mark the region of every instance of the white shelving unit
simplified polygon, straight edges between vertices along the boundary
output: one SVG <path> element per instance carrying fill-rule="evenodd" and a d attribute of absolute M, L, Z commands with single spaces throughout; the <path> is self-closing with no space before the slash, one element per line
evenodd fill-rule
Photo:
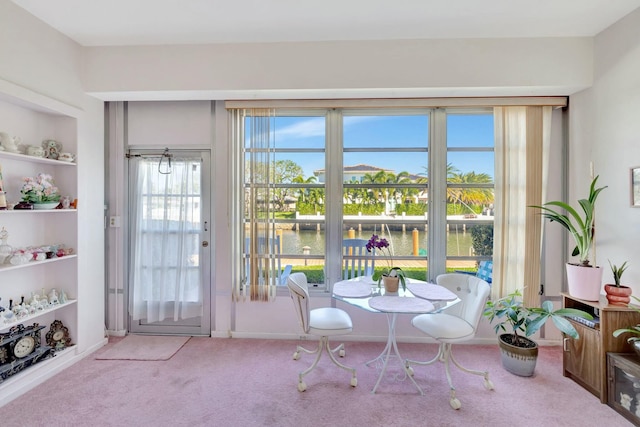
<path fill-rule="evenodd" d="M 0 267 L 0 306 L 7 308 L 11 299 L 18 304 L 23 297 L 26 301 L 34 294 L 49 293 L 52 288 L 65 291 L 68 301 L 28 315 L 20 319 L 8 319 L 0 312 L 0 334 L 19 324 L 29 326 L 35 323 L 46 327 L 40 333 L 42 345 L 46 345 L 46 335 L 53 320 L 60 320 L 68 329 L 74 346 L 56 352 L 54 357 L 35 364 L 0 382 L 0 406 L 59 372 L 74 362 L 78 353 L 78 307 L 80 303 L 78 277 L 78 254 L 74 253 L 39 261 L 31 261 L 17 265 L 3 263 Z M 22 151 L 26 152 L 26 146 L 33 145 L 41 146 L 43 140 L 55 140 L 61 143 L 63 152 L 77 153 L 78 118 L 81 112 L 73 107 L 3 82 L 0 86 L 0 131 L 22 139 Z M 63 245 L 76 251 L 78 246 L 78 215 L 76 209 L 53 209 L 49 210 L 0 210 L 0 230 L 3 226 L 9 234 L 7 244 L 15 249 L 40 246 Z M 0 151 L 0 164 L 2 168 L 3 186 L 8 204 L 20 202 L 23 177 L 34 177 L 39 173 L 46 173 L 52 176 L 62 196 L 67 196 L 72 200 L 77 199 L 78 185 L 77 163 Z"/>

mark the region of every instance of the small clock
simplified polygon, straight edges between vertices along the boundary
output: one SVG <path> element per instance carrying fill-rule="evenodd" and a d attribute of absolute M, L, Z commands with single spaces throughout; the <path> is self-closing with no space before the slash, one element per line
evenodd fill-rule
<path fill-rule="evenodd" d="M 50 326 L 50 328 L 46 335 L 46 339 L 47 345 L 53 347 L 56 351 L 63 349 L 72 345 L 70 336 L 68 328 L 59 320 L 55 320 Z"/>
<path fill-rule="evenodd" d="M 9 377 L 41 361 L 55 356 L 53 347 L 41 345 L 41 337 L 40 332 L 44 327 L 35 322 L 33 325 L 25 327 L 23 323 L 11 327 L 7 333 L 0 333 L 0 384 Z"/>
<path fill-rule="evenodd" d="M 25 357 L 31 353 L 35 349 L 36 343 L 34 336 L 24 336 L 18 340 L 15 344 L 13 348 L 13 353 L 16 358 L 20 359 Z"/>

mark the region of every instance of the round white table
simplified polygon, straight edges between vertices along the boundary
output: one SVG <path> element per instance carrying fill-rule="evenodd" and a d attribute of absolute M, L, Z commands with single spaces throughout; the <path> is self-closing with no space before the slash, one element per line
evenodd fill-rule
<path fill-rule="evenodd" d="M 371 392 L 375 393 L 387 369 L 390 357 L 397 357 L 401 364 L 405 375 L 409 377 L 418 390 L 422 395 L 422 391 L 411 375 L 408 375 L 398 348 L 395 331 L 398 314 L 409 314 L 413 315 L 429 313 L 436 313 L 460 302 L 456 295 L 450 291 L 438 285 L 414 279 L 407 279 L 407 290 L 403 292 L 402 288 L 394 295 L 386 294 L 383 287 L 379 289 L 376 282 L 372 281 L 370 277 L 366 276 L 334 283 L 332 298 L 357 307 L 372 313 L 386 313 L 388 323 L 388 335 L 386 344 L 379 356 L 365 363 L 368 366 L 383 363 L 376 383 Z"/>

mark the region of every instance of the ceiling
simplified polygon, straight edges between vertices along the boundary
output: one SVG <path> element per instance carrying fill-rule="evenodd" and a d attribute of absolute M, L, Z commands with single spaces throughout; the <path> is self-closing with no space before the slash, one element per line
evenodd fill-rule
<path fill-rule="evenodd" d="M 640 0 L 328 0 L 316 1 L 294 0 L 12 0 L 17 4 L 49 25 L 84 46 L 228 43 L 325 41 L 336 40 L 378 40 L 448 38 L 557 37 L 594 36 L 640 6 Z"/>

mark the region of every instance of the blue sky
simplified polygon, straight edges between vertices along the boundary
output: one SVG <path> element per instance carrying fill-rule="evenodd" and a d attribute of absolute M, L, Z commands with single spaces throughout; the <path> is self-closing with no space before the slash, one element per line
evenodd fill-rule
<path fill-rule="evenodd" d="M 345 117 L 343 127 L 345 148 L 411 147 L 425 147 L 428 143 L 428 116 L 369 116 Z M 276 148 L 321 148 L 324 144 L 325 132 L 324 117 L 276 117 Z M 493 147 L 494 143 L 493 118 L 491 114 L 481 115 L 459 115 L 449 114 L 447 125 L 448 147 Z M 345 154 L 344 162 L 345 166 L 362 163 L 394 170 L 398 173 L 404 170 L 413 174 L 424 173 L 427 161 L 425 153 L 376 153 L 359 152 Z M 493 153 L 463 152 L 449 152 L 447 161 L 463 172 L 486 173 L 493 177 Z M 325 168 L 324 157 L 318 153 L 306 154 L 287 153 L 279 155 L 278 159 L 287 158 L 297 163 L 303 168 L 305 176 L 312 176 L 313 170 Z"/>

